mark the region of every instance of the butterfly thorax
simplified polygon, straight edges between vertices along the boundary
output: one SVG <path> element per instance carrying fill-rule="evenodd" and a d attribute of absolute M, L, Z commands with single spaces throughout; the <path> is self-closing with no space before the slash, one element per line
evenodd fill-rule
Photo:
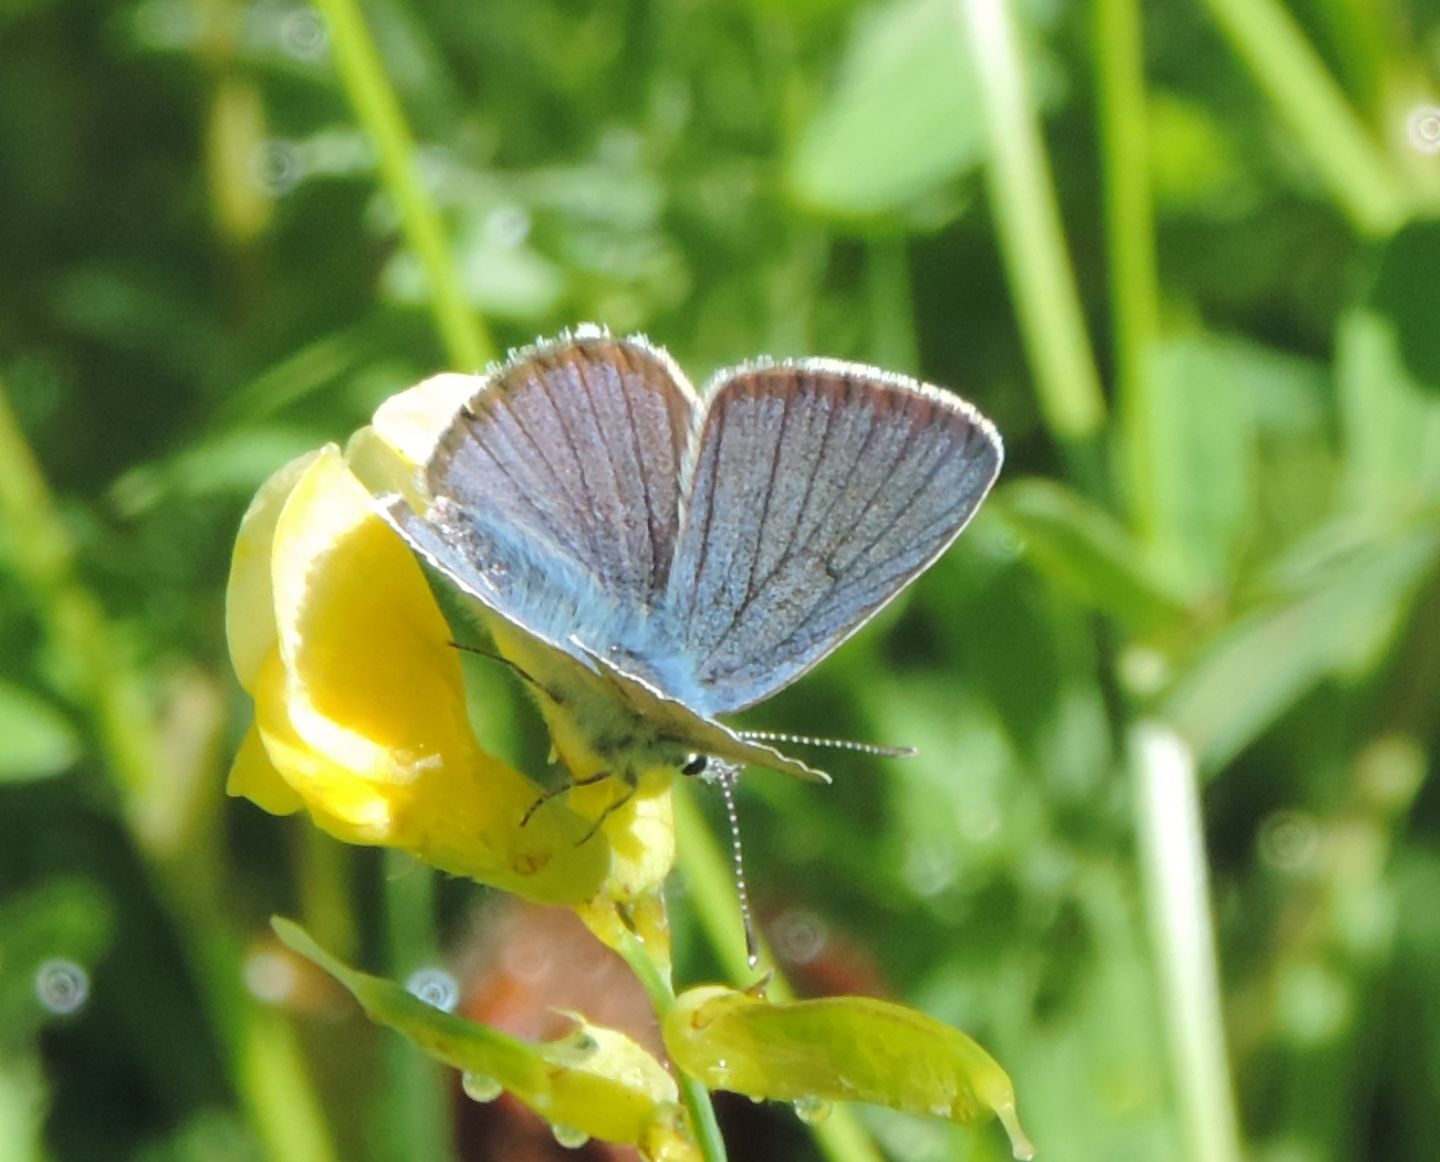
<path fill-rule="evenodd" d="M 553 654 L 507 626 L 491 618 L 494 639 L 501 652 L 529 676 L 529 686 L 544 716 L 555 751 L 575 782 L 611 775 L 644 795 L 660 793 L 693 756 L 695 747 L 669 734 L 663 725 L 633 710 L 596 683 L 577 681 L 573 668 L 555 665 Z"/>

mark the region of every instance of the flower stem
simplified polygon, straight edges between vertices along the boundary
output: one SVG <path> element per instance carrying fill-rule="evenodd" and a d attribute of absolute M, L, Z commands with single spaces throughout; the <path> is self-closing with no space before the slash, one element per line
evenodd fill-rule
<path fill-rule="evenodd" d="M 387 75 L 377 47 L 354 0 L 316 0 L 328 22 L 341 79 L 356 115 L 376 145 L 382 182 L 395 204 L 405 237 L 421 261 L 429 281 L 432 310 L 449 358 L 457 370 L 478 371 L 495 357 L 495 347 L 481 316 L 466 302 L 438 210 L 424 188 L 415 167 L 415 145 L 399 101 Z"/>
<path fill-rule="evenodd" d="M 705 1162 L 727 1162 L 726 1148 L 708 1091 L 698 1080 L 677 1069 L 675 1073 L 682 1101 L 687 1111 L 698 1149 Z M 655 1013 L 662 1026 L 675 1001 L 675 994 L 667 973 L 652 959 L 643 943 L 632 937 L 626 937 L 619 942 L 616 949 L 625 960 L 645 990 Z"/>
<path fill-rule="evenodd" d="M 691 785 L 678 782 L 672 791 L 676 821 L 679 868 L 686 881 L 687 900 L 706 933 L 728 980 L 738 988 L 750 987 L 758 974 L 748 963 L 735 892 L 728 864 L 695 802 Z M 808 1127 L 823 1155 L 832 1162 L 883 1162 L 883 1157 L 866 1129 L 850 1109 L 841 1104 L 825 1121 Z M 757 931 L 762 962 L 771 968 L 766 994 L 777 1003 L 794 999 L 794 992 Z"/>

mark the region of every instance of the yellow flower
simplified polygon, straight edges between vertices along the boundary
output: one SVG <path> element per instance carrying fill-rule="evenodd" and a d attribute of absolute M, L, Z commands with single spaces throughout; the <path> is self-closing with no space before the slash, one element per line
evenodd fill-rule
<path fill-rule="evenodd" d="M 575 906 L 606 939 L 619 938 L 617 904 L 662 958 L 667 946 L 658 889 L 674 857 L 669 794 L 638 796 L 589 835 L 610 797 L 595 791 L 553 799 L 521 825 L 543 789 L 478 745 L 468 720 L 459 652 L 415 556 L 378 513 L 375 493 L 394 490 L 423 503 L 419 468 L 448 416 L 478 385 L 473 376 L 437 376 L 386 402 L 343 454 L 335 445 L 307 454 L 281 469 L 261 488 L 240 525 L 227 594 L 227 633 L 235 672 L 255 702 L 255 721 L 232 767 L 228 789 L 279 815 L 305 809 L 319 827 L 347 842 L 395 847 L 447 872 L 469 876 L 537 901 Z"/>

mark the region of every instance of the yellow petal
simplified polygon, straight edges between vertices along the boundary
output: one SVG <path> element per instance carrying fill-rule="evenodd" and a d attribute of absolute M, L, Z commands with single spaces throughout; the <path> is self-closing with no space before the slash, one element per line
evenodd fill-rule
<path fill-rule="evenodd" d="M 484 377 L 457 373 L 443 373 L 431 377 L 409 389 L 387 399 L 374 413 L 373 427 L 377 435 L 413 466 L 422 466 L 430 457 L 438 438 L 464 403 L 474 396 L 484 382 Z"/>
<path fill-rule="evenodd" d="M 374 510 L 372 498 L 347 470 L 337 449 L 325 449 L 296 483 L 277 524 L 272 569 L 280 653 L 290 683 L 287 700 L 294 729 L 304 741 L 344 767 L 376 780 L 407 782 L 446 755 L 464 755 L 470 740 L 458 653 L 449 645 L 450 633 L 414 557 Z"/>
<path fill-rule="evenodd" d="M 399 492 L 416 510 L 423 511 L 430 501 L 423 483 L 423 466 L 430 458 L 440 434 L 446 429 L 463 403 L 473 396 L 483 381 L 480 377 L 444 372 L 386 400 L 375 413 L 372 425 L 360 429 L 347 444 L 346 458 L 352 470 L 373 494 Z"/>
<path fill-rule="evenodd" d="M 264 660 L 277 643 L 270 565 L 276 524 L 294 485 L 319 454 L 311 451 L 284 465 L 261 486 L 242 519 L 233 552 L 226 594 L 226 632 L 232 664 L 243 687 L 251 693 Z"/>
<path fill-rule="evenodd" d="M 334 449 L 325 449 L 296 482 L 275 530 L 272 570 L 279 640 L 255 685 L 257 724 L 269 760 L 323 829 L 348 842 L 396 846 L 439 868 L 507 888 L 536 901 L 575 904 L 596 893 L 610 865 L 609 843 L 601 835 L 585 841 L 591 824 L 559 802 L 550 803 L 522 828 L 521 822 L 541 791 L 516 770 L 478 750 L 469 727 L 458 654 L 449 644 L 449 631 L 414 556 L 372 508 L 372 502 Z"/>
<path fill-rule="evenodd" d="M 229 795 L 248 798 L 266 811 L 276 815 L 287 815 L 299 810 L 304 805 L 302 800 L 271 762 L 258 729 L 253 724 L 245 737 L 229 772 L 226 789 Z"/>

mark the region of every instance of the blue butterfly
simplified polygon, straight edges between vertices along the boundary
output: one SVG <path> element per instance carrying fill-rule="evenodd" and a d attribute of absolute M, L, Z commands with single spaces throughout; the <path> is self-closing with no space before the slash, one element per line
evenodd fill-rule
<path fill-rule="evenodd" d="M 994 427 L 971 404 L 931 386 L 869 367 L 825 359 L 751 363 L 718 375 L 698 394 L 669 355 L 640 337 L 617 338 L 591 326 L 520 351 L 489 373 L 440 438 L 423 472 L 431 501 L 423 515 L 394 497 L 386 515 L 414 550 L 484 609 L 498 646 L 533 686 L 562 756 L 586 755 L 576 781 L 620 778 L 632 795 L 645 779 L 703 772 L 710 759 L 828 781 L 825 773 L 719 721 L 783 689 L 835 649 L 938 558 L 963 530 L 999 473 L 1003 445 Z"/>

